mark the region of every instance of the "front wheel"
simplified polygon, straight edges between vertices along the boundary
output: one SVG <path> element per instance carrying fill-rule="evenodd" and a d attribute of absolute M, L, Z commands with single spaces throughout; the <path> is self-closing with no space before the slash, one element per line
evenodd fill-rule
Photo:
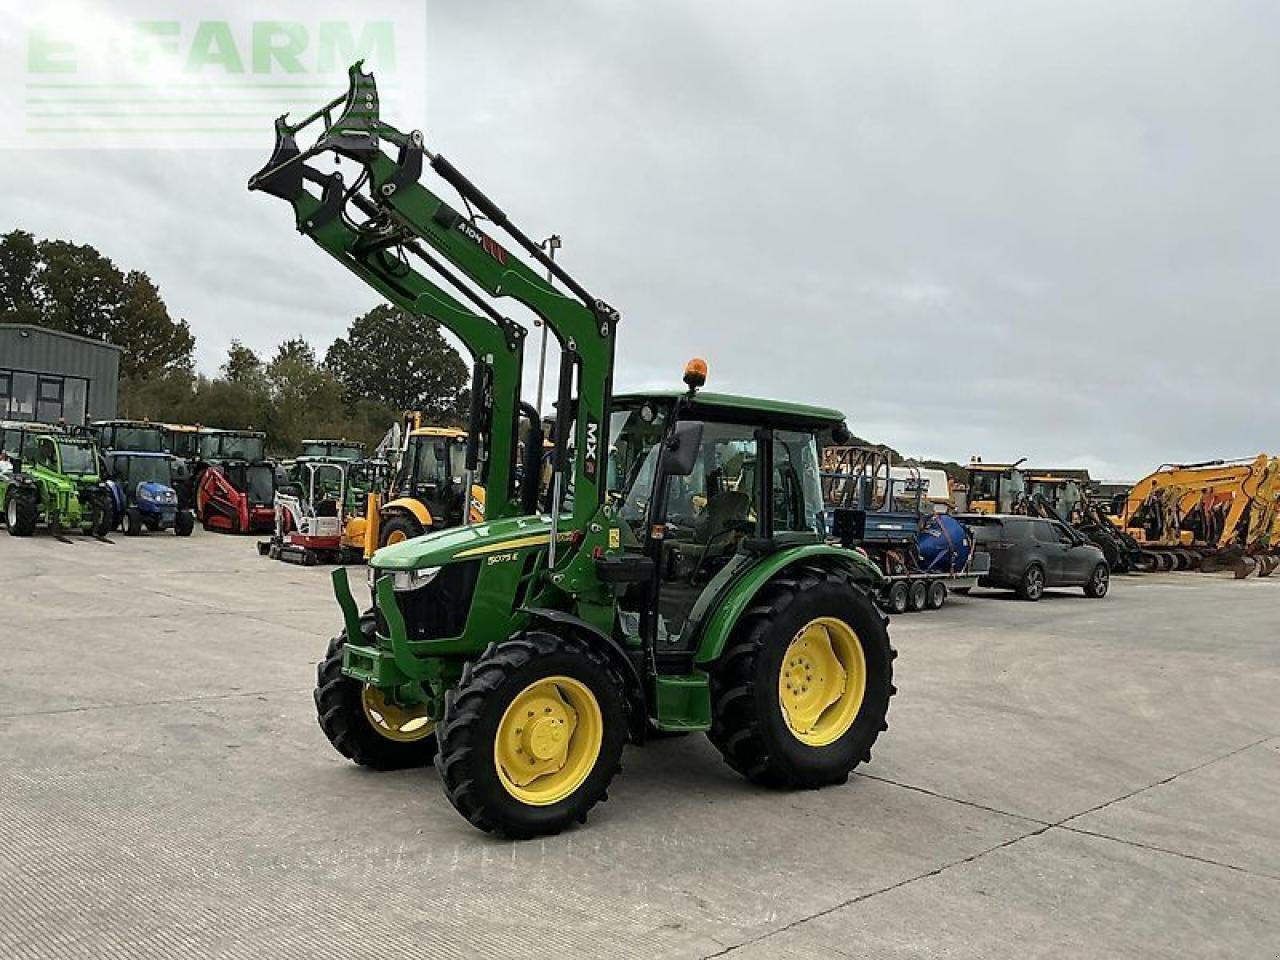
<path fill-rule="evenodd" d="M 710 677 L 713 717 L 709 736 L 730 766 L 751 781 L 776 787 L 811 788 L 845 782 L 851 769 L 870 759 L 872 745 L 887 725 L 888 704 L 893 693 L 892 663 L 896 655 L 890 644 L 886 624 L 862 589 L 843 573 L 807 568 L 765 587 L 735 627 L 723 654 L 712 668 Z"/>
<path fill-rule="evenodd" d="M 430 762 L 436 750 L 435 725 L 423 708 L 398 705 L 379 689 L 368 686 L 342 673 L 343 653 L 347 638 L 345 631 L 330 642 L 324 660 L 317 666 L 317 681 L 314 697 L 319 725 L 330 742 L 340 754 L 359 765 L 377 770 L 392 770 L 423 766 Z M 360 624 L 365 643 L 372 643 L 373 617 L 365 617 Z"/>
<path fill-rule="evenodd" d="M 123 534 L 128 537 L 140 536 L 143 532 L 143 521 L 139 510 L 135 507 L 128 507 L 124 512 L 121 519 L 121 526 Z"/>
<path fill-rule="evenodd" d="M 1040 600 L 1043 595 L 1045 587 L 1045 576 L 1043 568 L 1036 564 L 1032 564 L 1025 571 L 1017 589 L 1018 596 L 1022 599 L 1033 602 Z"/>
<path fill-rule="evenodd" d="M 1087 597 L 1098 599 L 1104 598 L 1109 591 L 1110 572 L 1105 562 L 1096 566 L 1084 588 L 1084 592 Z"/>
<path fill-rule="evenodd" d="M 556 833 L 575 821 L 584 823 L 590 809 L 607 796 L 607 787 L 620 768 L 621 752 L 627 736 L 627 709 L 623 682 L 602 652 L 574 637 L 532 630 L 502 643 L 492 644 L 479 659 L 467 665 L 458 686 L 446 694 L 444 716 L 439 730 L 440 748 L 435 761 L 449 802 L 475 827 L 519 839 Z"/>
<path fill-rule="evenodd" d="M 381 529 L 379 536 L 379 548 L 400 543 L 423 535 L 425 531 L 414 516 L 407 514 L 397 514 L 388 519 Z"/>
<path fill-rule="evenodd" d="M 6 505 L 6 525 L 10 536 L 27 537 L 33 535 L 36 525 L 39 511 L 38 498 L 33 491 L 21 488 L 11 489 Z"/>

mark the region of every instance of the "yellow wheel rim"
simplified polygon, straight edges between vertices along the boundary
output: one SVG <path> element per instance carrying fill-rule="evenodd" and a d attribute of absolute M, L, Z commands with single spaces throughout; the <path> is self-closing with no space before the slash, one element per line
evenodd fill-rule
<path fill-rule="evenodd" d="M 785 652 L 778 679 L 778 697 L 783 717 L 791 733 L 805 745 L 820 747 L 833 743 L 849 730 L 857 716 L 865 696 L 867 676 L 865 655 L 856 633 L 845 621 L 827 617 L 811 620 L 795 636 Z"/>
<path fill-rule="evenodd" d="M 401 543 L 407 540 L 408 538 L 407 534 L 402 530 L 397 529 L 392 531 L 387 537 L 385 545 L 389 546 Z"/>
<path fill-rule="evenodd" d="M 381 689 L 366 685 L 362 692 L 362 705 L 367 720 L 378 733 L 387 739 L 398 742 L 416 742 L 429 736 L 435 731 L 435 724 L 427 714 L 425 706 L 402 707 L 388 700 Z"/>
<path fill-rule="evenodd" d="M 495 764 L 500 781 L 509 794 L 523 803 L 535 806 L 551 805 L 568 797 L 585 781 L 597 762 L 603 739 L 603 714 L 595 697 L 585 684 L 567 676 L 553 676 L 536 681 L 525 688 L 507 707 L 498 725 L 494 748 Z"/>

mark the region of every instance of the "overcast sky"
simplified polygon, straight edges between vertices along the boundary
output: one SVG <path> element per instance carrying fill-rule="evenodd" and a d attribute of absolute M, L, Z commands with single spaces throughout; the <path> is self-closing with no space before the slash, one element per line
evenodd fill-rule
<path fill-rule="evenodd" d="M 617 388 L 676 384 L 688 356 L 708 358 L 711 388 L 839 406 L 855 432 L 917 455 L 1087 467 L 1105 479 L 1133 479 L 1166 462 L 1280 449 L 1279 336 L 1280 8 L 1271 2 L 795 2 L 520 2 L 431 3 L 427 19 L 426 116 L 385 118 L 426 132 L 428 143 L 462 167 L 532 235 L 562 234 L 562 263 L 621 312 Z M 268 353 L 280 339 L 303 334 L 320 350 L 378 298 L 294 231 L 287 206 L 243 187 L 269 151 L 272 109 L 263 108 L 261 151 L 0 151 L 0 227 L 95 244 L 123 267 L 145 269 L 199 338 L 198 366 L 212 373 L 233 336 Z"/>

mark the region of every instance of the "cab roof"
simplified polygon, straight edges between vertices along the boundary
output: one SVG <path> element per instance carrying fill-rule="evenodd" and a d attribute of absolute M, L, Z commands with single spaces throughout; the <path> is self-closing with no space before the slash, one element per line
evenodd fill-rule
<path fill-rule="evenodd" d="M 802 423 L 814 426 L 829 427 L 845 423 L 844 414 L 836 409 L 804 404 L 705 391 L 698 391 L 690 402 L 690 409 L 704 415 L 719 411 L 740 417 L 744 414 L 751 414 L 763 421 L 776 420 Z M 629 405 L 647 400 L 653 401 L 672 402 L 688 394 L 683 390 L 670 389 L 632 392 L 616 395 L 613 399 L 614 404 Z"/>
<path fill-rule="evenodd" d="M 105 455 L 113 459 L 115 458 L 164 459 L 174 459 L 171 454 L 161 452 L 120 450 L 111 452 Z"/>
<path fill-rule="evenodd" d="M 427 426 L 414 428 L 409 434 L 410 437 L 431 437 L 466 438 L 466 431 L 459 428 Z"/>

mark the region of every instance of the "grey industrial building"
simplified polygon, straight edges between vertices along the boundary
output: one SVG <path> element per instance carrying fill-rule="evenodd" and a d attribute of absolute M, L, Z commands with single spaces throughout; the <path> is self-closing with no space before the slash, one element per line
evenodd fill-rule
<path fill-rule="evenodd" d="M 0 324 L 0 419 L 54 423 L 61 419 L 72 425 L 81 425 L 93 420 L 110 419 L 116 417 L 121 348 L 104 342 L 28 324 Z"/>

